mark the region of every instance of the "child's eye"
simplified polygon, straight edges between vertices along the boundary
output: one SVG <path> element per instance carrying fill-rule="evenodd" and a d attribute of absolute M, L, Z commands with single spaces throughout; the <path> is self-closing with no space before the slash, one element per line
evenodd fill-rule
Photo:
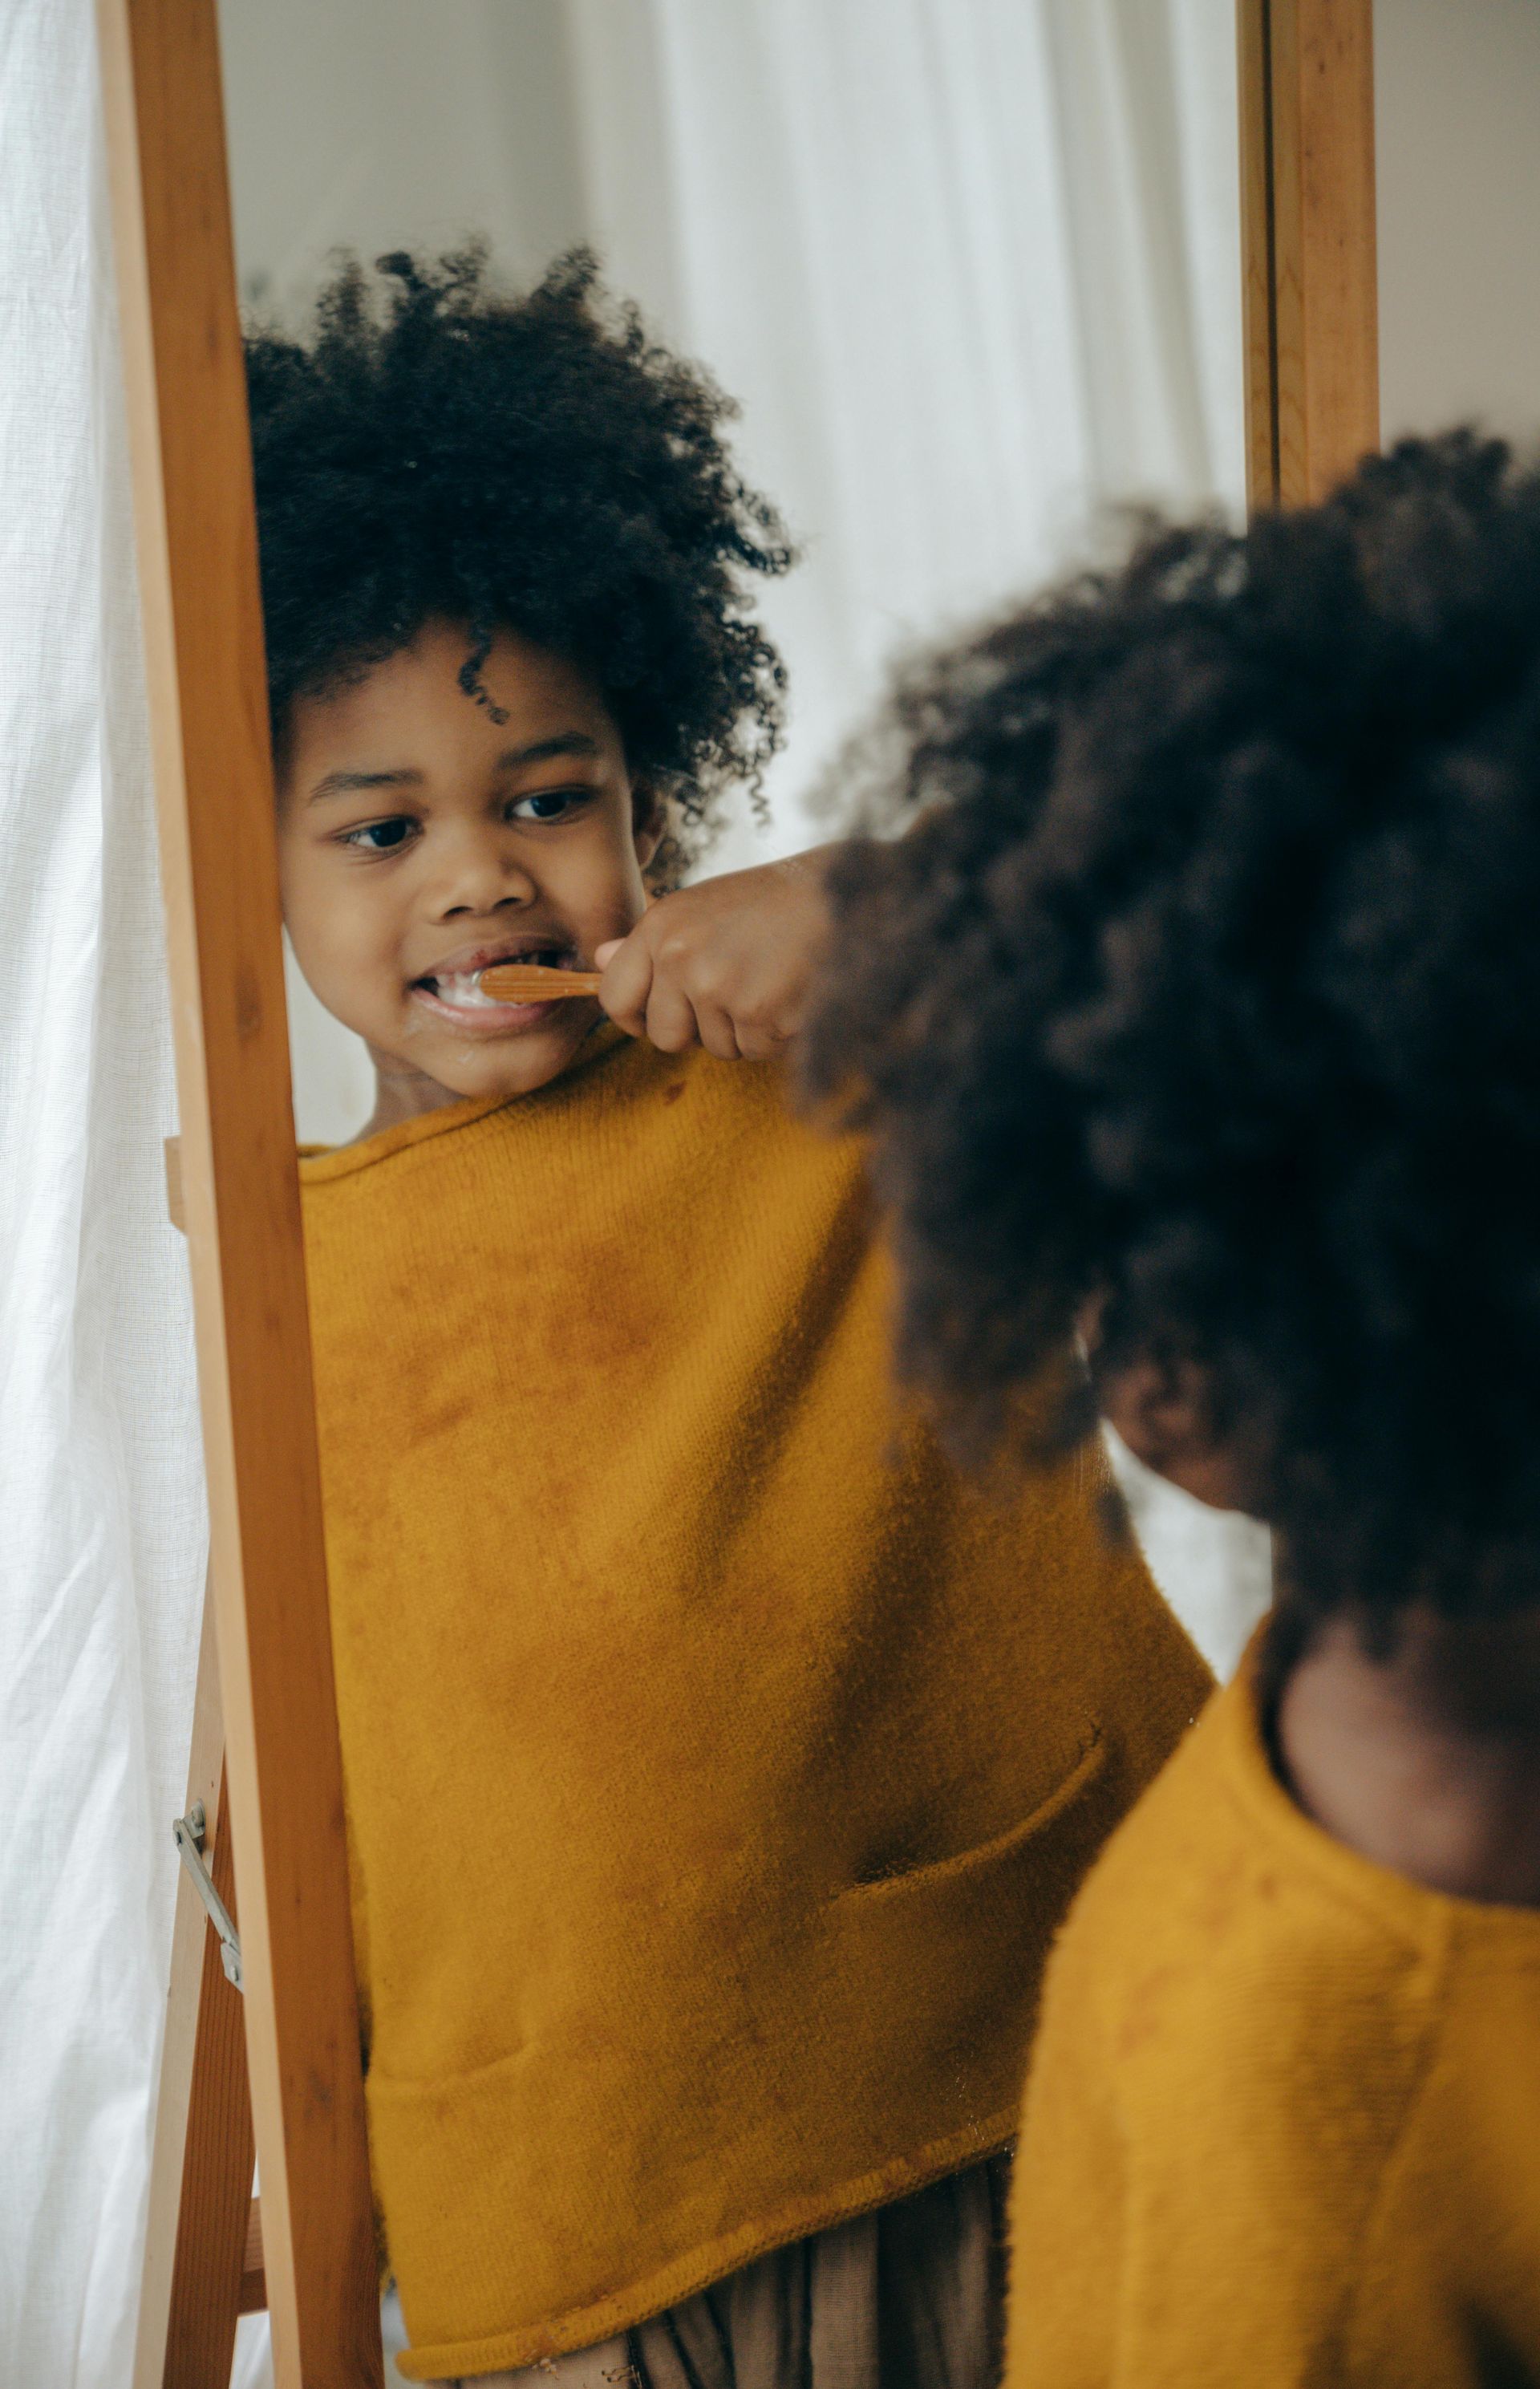
<path fill-rule="evenodd" d="M 408 817 L 392 817 L 385 820 L 362 825 L 343 835 L 340 843 L 370 851 L 382 852 L 393 850 L 404 844 L 416 829 L 416 824 Z"/>
<path fill-rule="evenodd" d="M 541 791 L 515 801 L 510 808 L 510 819 L 547 822 L 563 819 L 591 799 L 594 792 L 586 786 Z"/>

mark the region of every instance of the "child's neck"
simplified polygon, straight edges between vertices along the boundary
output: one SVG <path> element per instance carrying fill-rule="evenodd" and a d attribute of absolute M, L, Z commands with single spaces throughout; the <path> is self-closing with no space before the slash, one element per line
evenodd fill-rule
<path fill-rule="evenodd" d="M 405 1067 L 370 1048 L 375 1073 L 375 1103 L 370 1118 L 352 1141 L 359 1143 L 382 1131 L 433 1110 L 454 1105 L 465 1099 L 421 1072 Z"/>
<path fill-rule="evenodd" d="M 1505 1619 L 1451 1622 L 1421 1610 L 1410 1614 L 1390 1658 L 1369 1658 L 1351 1621 L 1333 1620 L 1291 1673 L 1279 1701 L 1275 1731 L 1283 1772 L 1295 1799 L 1329 1833 L 1379 1863 L 1438 1891 L 1480 1901 L 1540 1907 L 1540 1609 Z"/>

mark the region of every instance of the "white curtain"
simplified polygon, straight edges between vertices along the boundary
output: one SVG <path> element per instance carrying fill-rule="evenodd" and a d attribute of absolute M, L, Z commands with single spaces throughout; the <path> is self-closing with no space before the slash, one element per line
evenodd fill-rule
<path fill-rule="evenodd" d="M 744 406 L 742 447 L 750 470 L 783 504 L 808 551 L 802 568 L 763 603 L 791 667 L 793 735 L 772 782 L 774 833 L 765 845 L 743 829 L 711 867 L 808 842 L 803 794 L 872 697 L 895 650 L 1027 590 L 1083 551 L 1093 509 L 1129 497 L 1240 505 L 1243 495 L 1239 191 L 1234 0 L 570 0 L 590 223 L 617 284 L 643 300 L 677 344 L 705 359 Z"/>
<path fill-rule="evenodd" d="M 176 1865 L 168 1825 L 182 1799 L 203 1564 L 204 1527 L 185 1255 L 165 1218 L 161 1140 L 175 1126 L 168 1019 L 90 0 L 0 0 L 0 2381 L 26 2389 L 123 2389 L 130 2374 L 151 2113 Z"/>

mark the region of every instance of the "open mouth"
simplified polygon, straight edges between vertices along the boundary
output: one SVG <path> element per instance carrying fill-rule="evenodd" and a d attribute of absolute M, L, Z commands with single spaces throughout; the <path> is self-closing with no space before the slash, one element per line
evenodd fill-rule
<path fill-rule="evenodd" d="M 546 970 L 576 970 L 578 960 L 568 946 L 515 946 L 503 953 L 479 953 L 470 968 L 463 965 L 456 970 L 426 970 L 410 984 L 439 1003 L 453 1003 L 453 1008 L 464 1013 L 528 1013 L 538 1006 L 526 1003 L 501 1003 L 482 988 L 482 970 L 490 970 L 494 963 L 539 963 Z"/>
<path fill-rule="evenodd" d="M 490 950 L 456 959 L 456 965 L 424 974 L 411 983 L 412 991 L 427 999 L 433 1008 L 446 1007 L 458 1015 L 474 1014 L 484 1016 L 489 1026 L 495 1020 L 509 1024 L 546 1014 L 547 1005 L 503 1003 L 482 990 L 481 974 L 495 965 L 516 964 L 568 970 L 578 967 L 578 960 L 569 947 L 552 945 L 520 945 L 512 949 Z"/>

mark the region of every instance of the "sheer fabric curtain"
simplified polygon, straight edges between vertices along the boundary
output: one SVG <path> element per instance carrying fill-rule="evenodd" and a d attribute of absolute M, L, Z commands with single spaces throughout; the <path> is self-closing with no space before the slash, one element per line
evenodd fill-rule
<path fill-rule="evenodd" d="M 188 1291 L 182 1241 L 166 1222 L 161 1144 L 175 1118 L 90 0 L 0 0 L 0 2380 L 22 2389 L 122 2389 L 130 2376 L 151 2114 L 176 1867 L 169 1826 L 182 1798 L 203 1567 L 204 1528 Z"/>
<path fill-rule="evenodd" d="M 1241 505 L 1243 494 L 1236 68 L 1232 0 L 653 0 L 618 11 L 606 0 L 572 0 L 572 24 L 590 220 L 615 284 L 641 299 L 676 343 L 705 359 L 744 406 L 742 445 L 749 469 L 783 504 L 807 551 L 796 575 L 765 600 L 792 671 L 792 738 L 771 783 L 774 825 L 768 844 L 743 830 L 710 867 L 808 842 L 807 788 L 876 689 L 895 647 L 945 630 L 1035 584 L 1081 552 L 1094 509 L 1130 497 Z"/>

